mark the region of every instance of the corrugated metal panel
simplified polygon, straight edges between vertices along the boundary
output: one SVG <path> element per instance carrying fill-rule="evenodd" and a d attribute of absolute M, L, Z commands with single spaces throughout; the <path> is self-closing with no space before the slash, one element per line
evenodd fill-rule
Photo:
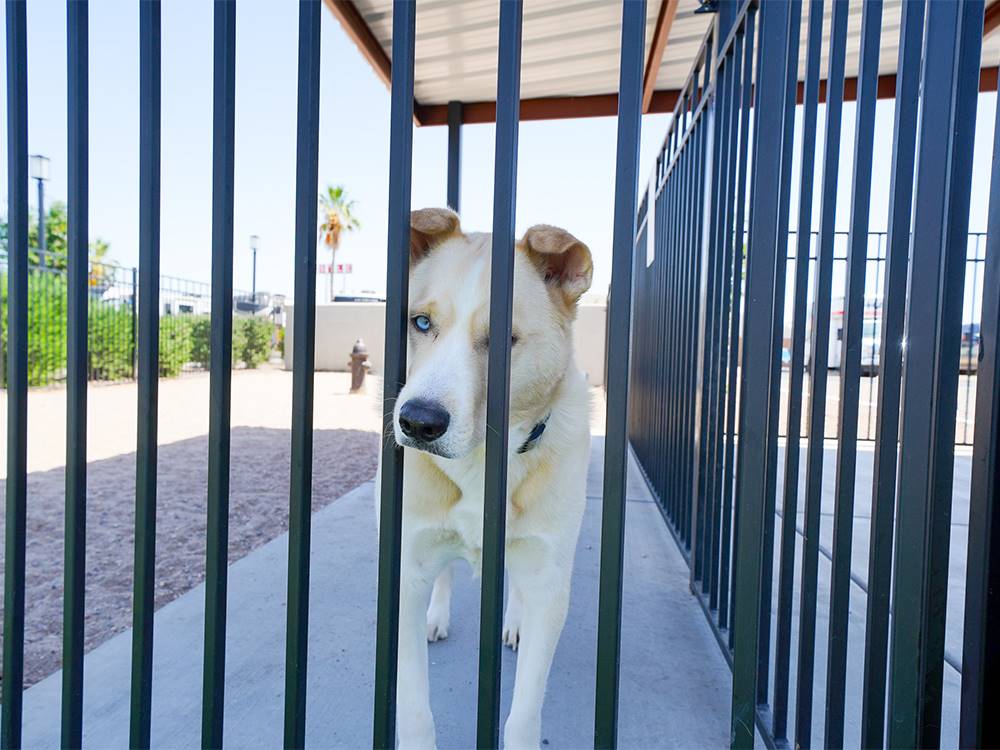
<path fill-rule="evenodd" d="M 617 87 L 621 13 L 619 4 L 610 0 L 525 0 L 523 35 L 521 98 L 592 95 L 614 93 Z M 454 99 L 466 102 L 491 101 L 495 98 L 498 18 L 499 8 L 496 0 L 418 0 L 415 97 L 422 105 L 441 104 Z M 683 85 L 714 15 L 694 13 L 699 0 L 680 0 L 656 83 L 656 90 L 677 90 Z M 885 0 L 879 70 L 883 74 L 895 72 L 902 0 Z M 355 0 L 356 7 L 387 54 L 391 51 L 391 0 Z M 851 0 L 848 24 L 846 76 L 855 77 L 858 65 L 862 0 Z M 984 40 L 983 67 L 996 65 L 1000 56 L 1000 31 Z M 654 1 L 647 5 L 646 59 L 661 4 Z M 827 49 L 823 49 L 821 71 L 827 68 Z M 804 13 L 802 39 L 806 38 L 807 11 Z M 829 32 L 829 5 L 824 25 Z M 803 57 L 800 79 L 805 76 Z"/>
<path fill-rule="evenodd" d="M 606 0 L 526 0 L 524 10 L 521 96 L 525 98 L 602 94 L 617 91 L 618 79 L 621 10 L 617 3 Z M 450 100 L 473 101 L 493 101 L 496 91 L 498 3 L 494 0 L 419 0 L 417 19 L 415 96 L 423 104 L 441 104 Z M 391 0 L 357 0 L 355 5 L 387 53 L 391 40 Z M 659 8 L 659 3 L 650 2 L 647 9 L 646 55 L 648 51 Z M 681 0 L 682 6 L 691 9 L 698 6 L 697 0 Z M 711 16 L 702 16 L 701 29 L 706 28 Z"/>

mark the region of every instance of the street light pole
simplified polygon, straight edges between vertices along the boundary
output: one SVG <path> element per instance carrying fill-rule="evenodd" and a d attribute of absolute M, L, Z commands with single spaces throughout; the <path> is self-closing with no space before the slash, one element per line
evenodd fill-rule
<path fill-rule="evenodd" d="M 44 183 L 49 179 L 49 158 L 43 155 L 36 154 L 30 156 L 31 177 L 37 181 L 38 199 L 38 246 L 40 257 L 40 263 L 44 266 L 47 247 L 45 206 L 44 193 Z"/>
<path fill-rule="evenodd" d="M 252 251 L 252 300 L 254 307 L 256 304 L 256 258 L 259 245 L 259 236 L 255 235 L 250 235 L 250 248 Z"/>

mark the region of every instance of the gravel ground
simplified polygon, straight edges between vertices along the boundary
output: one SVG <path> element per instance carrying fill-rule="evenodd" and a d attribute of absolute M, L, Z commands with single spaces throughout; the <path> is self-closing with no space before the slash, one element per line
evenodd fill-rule
<path fill-rule="evenodd" d="M 130 626 L 133 564 L 135 451 L 135 385 L 94 386 L 89 390 L 86 634 L 87 650 Z M 204 579 L 206 519 L 208 377 L 196 375 L 161 383 L 158 476 L 156 603 L 157 609 L 200 583 Z M 62 618 L 65 391 L 44 389 L 29 396 L 29 473 L 28 490 L 25 672 L 27 686 L 58 669 L 61 662 Z M 274 370 L 234 373 L 229 560 L 233 562 L 287 530 L 290 444 L 290 373 Z M 313 510 L 317 510 L 373 476 L 377 464 L 379 413 L 373 398 L 348 394 L 349 375 L 317 372 L 314 429 Z M 0 401 L 0 421 L 5 421 L 6 401 Z"/>

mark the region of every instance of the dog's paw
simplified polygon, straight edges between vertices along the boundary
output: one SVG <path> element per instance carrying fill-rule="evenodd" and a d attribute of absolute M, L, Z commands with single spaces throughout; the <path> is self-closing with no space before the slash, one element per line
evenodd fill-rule
<path fill-rule="evenodd" d="M 429 608 L 427 614 L 427 641 L 434 642 L 448 638 L 450 614 L 446 608 L 435 606 L 433 603 Z"/>
<path fill-rule="evenodd" d="M 520 620 L 519 616 L 513 616 L 509 613 L 505 616 L 503 626 L 502 641 L 504 645 L 509 646 L 512 650 L 517 651 L 520 639 Z"/>

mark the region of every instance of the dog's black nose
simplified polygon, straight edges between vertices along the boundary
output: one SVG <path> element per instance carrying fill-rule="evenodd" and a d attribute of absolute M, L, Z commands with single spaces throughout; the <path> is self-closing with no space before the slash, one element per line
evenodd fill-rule
<path fill-rule="evenodd" d="M 450 415 L 440 403 L 421 399 L 414 399 L 407 402 L 401 406 L 398 419 L 401 430 L 407 436 L 414 439 L 429 443 L 439 438 L 447 431 L 450 421 Z"/>

